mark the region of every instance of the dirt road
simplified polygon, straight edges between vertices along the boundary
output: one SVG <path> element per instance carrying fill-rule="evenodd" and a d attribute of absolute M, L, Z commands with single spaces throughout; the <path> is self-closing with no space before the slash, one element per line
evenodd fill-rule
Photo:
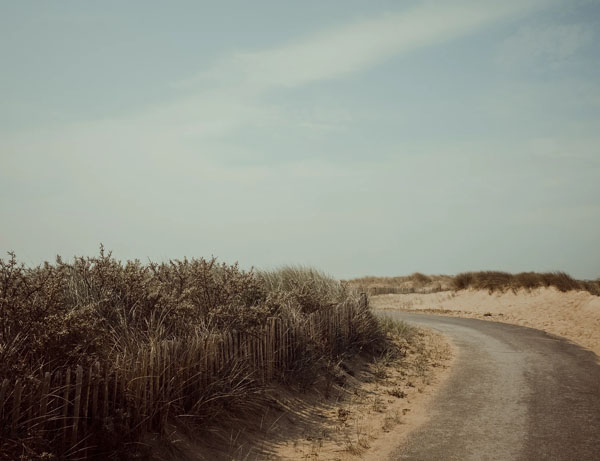
<path fill-rule="evenodd" d="M 450 376 L 431 403 L 429 421 L 410 434 L 405 444 L 393 453 L 392 460 L 600 460 L 600 359 L 595 354 L 565 340 L 534 329 L 473 319 L 453 318 L 421 314 L 414 314 L 388 311 L 384 314 L 439 331 L 451 338 L 459 352 Z"/>

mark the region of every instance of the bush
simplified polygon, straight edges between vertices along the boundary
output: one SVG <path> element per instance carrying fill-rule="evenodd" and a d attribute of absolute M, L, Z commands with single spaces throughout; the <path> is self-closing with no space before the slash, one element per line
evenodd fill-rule
<path fill-rule="evenodd" d="M 41 369 L 55 368 L 111 359 L 115 352 L 124 349 L 130 343 L 142 343 L 185 336 L 201 332 L 220 331 L 238 328 L 250 329 L 265 324 L 267 317 L 277 315 L 278 303 L 266 303 L 268 291 L 261 279 L 254 273 L 240 270 L 237 265 L 218 264 L 215 259 L 174 260 L 168 263 L 143 265 L 138 261 L 118 262 L 101 249 L 99 257 L 77 258 L 70 265 L 57 258 L 56 263 L 30 268 L 18 264 L 13 253 L 7 261 L 0 260 L 0 377 Z"/>

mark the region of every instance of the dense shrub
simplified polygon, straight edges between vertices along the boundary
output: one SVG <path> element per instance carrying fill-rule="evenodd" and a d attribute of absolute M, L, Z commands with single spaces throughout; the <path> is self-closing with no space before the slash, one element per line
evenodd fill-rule
<path fill-rule="evenodd" d="M 32 269 L 18 263 L 13 253 L 7 261 L 0 259 L 0 377 L 42 368 L 52 368 L 98 360 L 110 360 L 113 352 L 132 342 L 136 343 L 180 337 L 203 331 L 251 328 L 264 324 L 267 317 L 275 315 L 281 306 L 271 297 L 262 279 L 254 273 L 240 270 L 237 265 L 219 263 L 214 259 L 196 259 L 144 265 L 138 261 L 118 262 L 102 249 L 98 257 L 76 259 L 71 263 L 65 263 L 59 257 L 54 265 L 46 263 Z"/>
<path fill-rule="evenodd" d="M 289 325 L 314 325 L 310 328 L 297 328 L 305 336 L 295 337 L 295 362 L 279 372 L 278 379 L 285 383 L 293 381 L 308 386 L 332 365 L 339 362 L 341 355 L 359 351 L 380 352 L 385 345 L 385 336 L 364 298 L 356 290 L 314 269 L 298 267 L 287 267 L 272 271 L 244 271 L 235 264 L 231 265 L 203 258 L 143 264 L 138 261 L 119 262 L 101 247 L 97 257 L 79 257 L 68 263 L 58 257 L 55 263 L 30 268 L 20 264 L 11 252 L 6 260 L 0 259 L 0 381 L 20 379 L 24 383 L 38 382 L 42 372 L 55 372 L 81 364 L 87 370 L 98 361 L 106 372 L 118 374 L 133 382 L 146 372 L 140 356 L 167 344 L 171 355 L 167 360 L 185 375 L 199 358 L 206 338 L 241 332 L 258 336 L 270 319 L 282 319 Z M 153 402 L 156 410 L 167 404 L 174 415 L 183 414 L 189 422 L 214 421 L 228 413 L 253 412 L 265 402 L 264 384 L 243 361 L 232 361 L 219 368 L 217 379 L 205 388 L 192 386 L 191 376 L 169 384 L 169 392 L 180 397 L 166 402 Z M 339 304 L 352 305 L 351 337 L 342 350 L 336 345 L 326 322 L 314 322 Z M 124 430 L 119 415 L 112 415 L 110 424 L 98 429 L 93 441 L 99 446 L 107 445 L 103 440 L 111 440 L 111 447 L 134 440 L 138 435 Z M 54 442 L 31 437 L 21 443 L 30 448 L 38 442 L 52 452 Z"/>

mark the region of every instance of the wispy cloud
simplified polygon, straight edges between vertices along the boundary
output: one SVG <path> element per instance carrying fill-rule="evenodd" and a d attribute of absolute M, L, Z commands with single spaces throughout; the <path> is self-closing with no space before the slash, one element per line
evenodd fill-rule
<path fill-rule="evenodd" d="M 423 47 L 464 35 L 497 21 L 539 5 L 540 1 L 526 0 L 521 1 L 487 2 L 474 1 L 444 2 L 426 2 L 412 8 L 395 12 L 389 12 L 353 23 L 335 26 L 321 32 L 264 50 L 240 52 L 223 59 L 201 74 L 199 82 L 227 82 L 247 87 L 248 90 L 259 90 L 271 87 L 295 87 L 316 81 L 333 79 L 364 70 L 390 58 Z"/>
<path fill-rule="evenodd" d="M 290 121 L 305 129 L 321 130 L 330 126 L 327 119 L 298 120 L 298 115 L 265 101 L 261 96 L 266 90 L 283 87 L 292 88 L 318 81 L 339 78 L 365 70 L 386 60 L 420 48 L 473 32 L 494 22 L 528 10 L 541 3 L 535 0 L 511 1 L 501 2 L 460 1 L 456 2 L 424 2 L 410 9 L 385 13 L 348 24 L 336 25 L 304 37 L 263 50 L 243 51 L 222 58 L 197 77 L 187 81 L 185 97 L 124 117 L 101 120 L 92 123 L 67 125 L 48 134 L 26 133 L 4 142 L 4 154 L 33 151 L 42 146 L 45 152 L 55 152 L 63 158 L 96 156 L 100 151 L 102 157 L 111 156 L 110 151 L 136 158 L 144 158 L 164 151 L 202 154 L 210 149 L 213 155 L 219 150 L 214 142 L 224 139 L 241 127 L 274 128 Z M 343 118 L 336 116 L 336 125 Z"/>
<path fill-rule="evenodd" d="M 511 16 L 527 12 L 544 3 L 537 0 L 487 2 L 461 0 L 449 2 L 424 2 L 410 9 L 384 13 L 347 24 L 336 25 L 300 38 L 262 50 L 242 51 L 223 57 L 196 76 L 185 81 L 182 86 L 187 89 L 188 94 L 185 99 L 159 108 L 143 116 L 160 125 L 171 124 L 173 120 L 182 121 L 177 125 L 186 127 L 186 135 L 221 137 L 241 126 L 279 126 L 297 117 L 274 105 L 266 103 L 261 96 L 270 89 L 295 88 L 315 82 L 335 79 L 366 70 L 391 58 L 471 33 Z M 337 125 L 318 118 L 314 120 L 304 120 L 298 125 L 319 130 Z"/>

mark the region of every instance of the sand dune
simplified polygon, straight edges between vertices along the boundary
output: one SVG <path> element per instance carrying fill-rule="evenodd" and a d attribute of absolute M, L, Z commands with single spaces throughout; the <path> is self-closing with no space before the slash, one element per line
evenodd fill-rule
<path fill-rule="evenodd" d="M 554 288 L 542 288 L 529 291 L 521 290 L 517 292 L 493 293 L 477 290 L 446 291 L 428 294 L 392 294 L 371 296 L 371 305 L 377 309 L 397 309 L 411 311 L 425 311 L 434 310 L 447 315 L 482 318 L 540 329 L 566 338 L 593 351 L 600 356 L 600 298 L 585 291 L 560 292 Z"/>

